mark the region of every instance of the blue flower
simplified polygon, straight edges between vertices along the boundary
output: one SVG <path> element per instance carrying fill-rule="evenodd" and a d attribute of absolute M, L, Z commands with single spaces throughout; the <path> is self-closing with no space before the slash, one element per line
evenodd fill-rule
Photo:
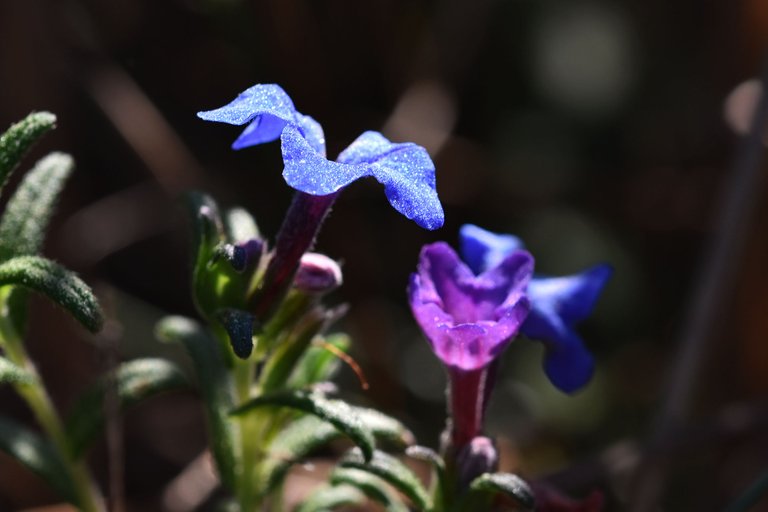
<path fill-rule="evenodd" d="M 575 325 L 588 317 L 593 309 L 600 294 L 612 273 L 612 266 L 605 264 L 599 264 L 578 274 L 561 277 L 534 276 L 527 288 L 526 293 L 531 305 L 531 311 L 520 329 L 527 337 L 543 341 L 547 350 L 543 366 L 551 382 L 561 390 L 570 393 L 577 391 L 589 381 L 594 371 L 594 360 L 575 330 Z M 476 274 L 495 266 L 509 254 L 524 247 L 518 238 L 508 235 L 498 235 L 473 225 L 464 225 L 460 231 L 460 246 L 463 259 Z"/>
<path fill-rule="evenodd" d="M 201 119 L 237 125 L 249 124 L 232 146 L 237 149 L 281 139 L 284 164 L 283 177 L 293 189 L 315 196 L 331 195 L 361 177 L 372 177 L 384 185 L 386 197 L 395 209 L 424 228 L 437 229 L 443 225 L 444 215 L 436 190 L 434 165 L 425 149 L 412 143 L 392 143 L 379 133 L 370 131 L 363 134 L 340 154 L 337 162 L 326 160 L 325 140 L 322 128 L 315 120 L 298 112 L 289 96 L 276 84 L 258 84 L 244 91 L 232 102 L 218 109 L 197 113 Z"/>

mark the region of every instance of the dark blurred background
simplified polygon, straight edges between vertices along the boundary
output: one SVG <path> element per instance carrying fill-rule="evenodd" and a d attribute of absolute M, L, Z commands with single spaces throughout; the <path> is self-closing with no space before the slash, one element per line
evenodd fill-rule
<path fill-rule="evenodd" d="M 763 471 L 768 459 L 768 238 L 764 180 L 753 181 L 747 195 L 722 203 L 733 181 L 755 85 L 736 86 L 759 74 L 768 38 L 768 4 L 763 0 L 721 2 L 645 0 L 368 1 L 300 0 L 0 0 L 0 128 L 37 109 L 57 113 L 58 125 L 25 163 L 27 168 L 51 149 L 72 153 L 79 167 L 64 194 L 45 252 L 78 272 L 95 287 L 112 320 L 105 334 L 90 339 L 61 312 L 35 302 L 29 345 L 60 407 L 65 411 L 94 376 L 119 359 L 158 355 L 184 360 L 183 354 L 154 340 L 153 323 L 165 313 L 195 315 L 188 292 L 187 226 L 178 196 L 187 189 L 209 190 L 223 206 L 243 205 L 256 215 L 263 233 L 274 235 L 293 192 L 283 183 L 278 143 L 233 152 L 229 148 L 239 129 L 197 120 L 195 112 L 220 106 L 254 83 L 280 83 L 299 109 L 323 123 L 331 155 L 337 153 L 365 129 L 382 130 L 391 140 L 419 142 L 433 154 L 446 227 L 429 233 L 392 211 L 375 181 L 357 182 L 342 194 L 319 239 L 317 249 L 344 261 L 345 284 L 331 299 L 352 304 L 350 312 L 337 328 L 353 335 L 355 355 L 372 387 L 365 392 L 346 368 L 340 378 L 346 397 L 381 408 L 409 423 L 423 444 L 436 446 L 444 420 L 444 374 L 410 317 L 404 290 L 422 244 L 439 239 L 456 244 L 458 227 L 467 222 L 523 237 L 543 274 L 568 274 L 605 260 L 617 270 L 594 315 L 579 329 L 597 359 L 598 372 L 588 387 L 571 398 L 555 390 L 542 375 L 540 346 L 520 339 L 507 351 L 487 430 L 500 438 L 504 469 L 547 480 L 578 498 L 596 487 L 605 491 L 610 510 L 720 510 Z M 128 510 L 164 510 L 163 491 L 206 446 L 197 397 L 178 393 L 153 399 L 126 415 L 116 462 L 104 441 L 92 452 L 92 462 L 105 489 L 121 480 Z M 55 504 L 56 496 L 11 459 L 0 455 L 0 511 Z M 8 388 L 0 390 L 1 413 L 33 423 L 23 404 Z M 721 253 L 721 277 L 707 278 L 707 263 Z M 704 319 L 706 332 L 685 335 Z M 710 309 L 691 305 L 709 296 Z M 723 248 L 723 233 L 736 233 Z M 727 214 L 742 205 L 743 216 Z"/>

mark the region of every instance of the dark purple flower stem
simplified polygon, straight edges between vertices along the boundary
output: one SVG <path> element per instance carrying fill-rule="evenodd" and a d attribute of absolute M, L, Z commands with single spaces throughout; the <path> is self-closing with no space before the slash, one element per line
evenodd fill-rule
<path fill-rule="evenodd" d="M 260 322 L 265 323 L 279 306 L 290 287 L 301 257 L 313 244 L 321 226 L 339 192 L 323 196 L 316 196 L 300 192 L 296 192 L 276 239 L 275 247 L 260 288 L 252 299 L 252 310 Z"/>
<path fill-rule="evenodd" d="M 454 367 L 448 367 L 449 379 L 449 399 L 450 407 L 449 414 L 451 419 L 450 452 L 457 453 L 474 438 L 482 434 L 485 413 L 496 376 L 497 360 L 486 366 L 475 370 L 464 370 Z"/>

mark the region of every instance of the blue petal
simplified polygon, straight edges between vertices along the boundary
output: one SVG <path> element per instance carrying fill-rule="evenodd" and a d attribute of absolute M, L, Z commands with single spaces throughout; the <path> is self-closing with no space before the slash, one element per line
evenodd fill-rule
<path fill-rule="evenodd" d="M 573 393 L 588 383 L 594 371 L 594 359 L 586 349 L 581 339 L 567 326 L 556 312 L 546 307 L 542 308 L 535 304 L 520 329 L 527 337 L 545 342 L 546 351 L 544 366 L 545 371 L 551 382 L 564 392 Z"/>
<path fill-rule="evenodd" d="M 602 290 L 613 272 L 612 267 L 607 264 L 599 264 L 579 274 L 561 277 L 534 277 L 528 288 L 528 294 L 533 304 L 537 307 L 550 309 L 559 315 L 565 324 L 570 326 L 586 318 L 591 313 Z"/>
<path fill-rule="evenodd" d="M 511 253 L 517 250 L 524 249 L 524 245 L 520 239 L 512 235 L 497 234 L 483 229 L 475 225 L 465 224 L 460 229 L 459 235 L 460 251 L 463 259 L 475 274 L 479 274 L 495 266 Z"/>
<path fill-rule="evenodd" d="M 333 193 L 361 177 L 372 176 L 384 185 L 387 198 L 395 209 L 421 226 L 431 230 L 442 226 L 445 217 L 435 188 L 435 171 L 433 163 L 424 149 L 414 144 L 393 144 L 377 132 L 367 132 L 362 135 L 339 156 L 339 162 L 328 161 L 315 151 L 303 136 L 296 129 L 289 126 L 284 131 L 282 137 L 282 148 L 285 167 L 283 175 L 287 183 L 297 190 L 314 195 L 325 195 Z"/>
<path fill-rule="evenodd" d="M 594 358 L 584 347 L 580 338 L 572 333 L 570 343 L 558 349 L 547 350 L 544 361 L 544 369 L 551 382 L 560 390 L 567 393 L 574 393 L 586 385 L 591 379 L 594 373 Z"/>
<path fill-rule="evenodd" d="M 368 173 L 384 185 L 386 195 L 390 203 L 396 210 L 422 227 L 432 230 L 441 227 L 444 222 L 444 212 L 436 191 L 435 167 L 425 148 L 412 143 L 392 143 L 378 132 L 368 131 L 360 136 L 345 150 L 338 157 L 339 162 L 354 164 L 369 164 Z"/>
<path fill-rule="evenodd" d="M 294 118 L 295 108 L 291 99 L 280 86 L 273 84 L 257 84 L 240 93 L 235 100 L 220 108 L 208 111 L 198 112 L 197 116 L 204 120 L 220 122 L 236 125 L 243 125 L 262 115 L 269 115 L 287 122 L 293 122 Z"/>
<path fill-rule="evenodd" d="M 276 140 L 281 134 L 286 125 L 296 126 L 314 149 L 323 155 L 325 154 L 325 141 L 322 127 L 312 118 L 297 112 L 291 99 L 283 89 L 275 84 L 258 84 L 239 94 L 237 98 L 223 107 L 209 111 L 199 112 L 198 117 L 206 120 L 238 125 L 250 123 L 233 144 L 233 149 L 239 149 Z"/>
<path fill-rule="evenodd" d="M 283 176 L 290 187 L 308 194 L 321 196 L 331 194 L 363 176 L 367 176 L 367 166 L 361 165 L 350 165 L 330 161 L 315 150 L 297 128 L 287 126 L 283 132 L 281 139 L 284 165 Z"/>

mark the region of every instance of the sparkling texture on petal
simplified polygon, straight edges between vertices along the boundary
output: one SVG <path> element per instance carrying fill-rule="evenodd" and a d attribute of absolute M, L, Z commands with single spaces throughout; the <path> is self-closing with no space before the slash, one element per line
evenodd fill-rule
<path fill-rule="evenodd" d="M 385 193 L 391 205 L 398 211 L 424 228 L 433 230 L 442 226 L 444 222 L 444 212 L 436 191 L 435 167 L 426 150 L 422 147 L 412 143 L 392 143 L 378 132 L 368 131 L 360 136 L 345 150 L 338 157 L 339 162 L 349 164 L 368 164 L 366 175 L 372 176 L 385 187 Z"/>
<path fill-rule="evenodd" d="M 471 224 L 465 224 L 460 228 L 459 235 L 460 250 L 462 258 L 473 271 L 478 274 L 496 265 L 505 257 L 514 251 L 524 249 L 524 245 L 520 239 L 512 235 L 498 234 L 491 232 Z"/>
<path fill-rule="evenodd" d="M 325 155 L 325 141 L 321 126 L 313 119 L 298 112 L 288 94 L 277 84 L 257 84 L 240 93 L 235 100 L 224 106 L 213 110 L 200 112 L 196 115 L 202 119 L 236 125 L 250 123 L 232 145 L 233 149 L 239 149 L 276 140 L 281 134 L 286 125 L 296 126 L 305 136 L 315 151 Z"/>
<path fill-rule="evenodd" d="M 497 266 L 478 276 L 474 275 L 448 244 L 440 242 L 423 247 L 417 273 L 412 275 L 409 290 L 409 300 L 414 316 L 424 332 L 437 356 L 447 365 L 466 370 L 472 370 L 485 366 L 498 356 L 517 333 L 528 312 L 529 304 L 524 292 L 533 269 L 533 260 L 527 252 L 520 251 L 510 255 Z"/>

